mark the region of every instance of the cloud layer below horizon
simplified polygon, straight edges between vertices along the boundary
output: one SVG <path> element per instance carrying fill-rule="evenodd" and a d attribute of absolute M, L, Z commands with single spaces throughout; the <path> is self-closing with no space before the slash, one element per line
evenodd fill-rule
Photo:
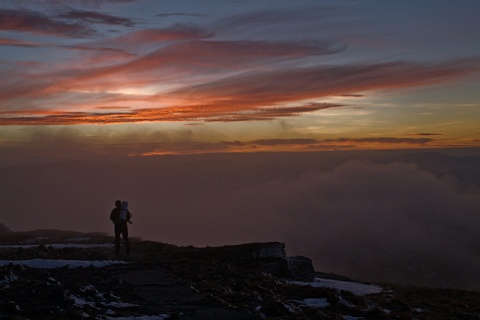
<path fill-rule="evenodd" d="M 149 159 L 102 160 L 98 163 L 78 162 L 61 162 L 52 164 L 15 166 L 2 169 L 3 181 L 2 188 L 4 217 L 2 222 L 15 231 L 42 228 L 59 228 L 83 231 L 111 231 L 108 214 L 117 198 L 130 201 L 134 223 L 131 227 L 131 235 L 175 244 L 203 246 L 260 241 L 281 241 L 286 243 L 289 254 L 307 256 L 313 259 L 317 270 L 347 275 L 367 281 L 387 281 L 431 286 L 479 289 L 479 229 L 480 177 L 474 167 L 478 157 L 447 157 L 436 154 L 343 153 L 326 155 L 298 153 L 290 156 L 275 154 L 167 157 L 160 161 Z"/>

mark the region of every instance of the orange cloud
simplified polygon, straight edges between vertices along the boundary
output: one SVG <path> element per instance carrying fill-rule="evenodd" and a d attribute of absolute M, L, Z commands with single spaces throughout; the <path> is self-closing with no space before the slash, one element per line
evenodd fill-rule
<path fill-rule="evenodd" d="M 107 123 L 142 121 L 232 121 L 273 118 L 318 110 L 333 106 L 328 104 L 313 104 L 288 108 L 281 105 L 287 103 L 363 91 L 383 89 L 398 89 L 447 82 L 478 71 L 478 59 L 463 60 L 440 64 L 392 63 L 308 68 L 253 72 L 210 81 L 200 85 L 188 86 L 161 94 L 119 94 L 110 91 L 127 87 L 141 88 L 163 80 L 176 75 L 157 75 L 158 70 L 163 68 L 162 63 L 175 60 L 174 54 L 165 56 L 157 52 L 150 56 L 141 58 L 129 63 L 115 66 L 86 69 L 73 69 L 45 74 L 21 73 L 0 79 L 3 90 L 0 94 L 0 99 L 7 107 L 19 99 L 47 103 L 59 98 L 73 106 L 94 108 L 115 105 L 132 107 L 132 111 L 124 114 L 98 114 L 86 112 L 55 111 L 56 115 L 47 117 L 27 116 L 31 110 L 24 111 L 24 118 L 11 117 L 9 111 L 3 112 L 3 117 L 0 124 L 19 123 L 29 124 L 98 122 Z M 253 62 L 254 50 L 247 49 L 237 55 Z M 223 65 L 226 69 L 235 59 L 226 57 L 227 61 L 218 61 L 216 69 Z M 211 60 L 215 50 L 207 50 L 203 57 L 197 57 L 197 62 L 203 59 Z M 185 72 L 194 73 L 188 66 L 184 66 Z M 135 105 L 146 106 L 134 108 Z"/>
<path fill-rule="evenodd" d="M 444 134 L 436 133 L 412 133 L 414 134 L 409 134 L 407 135 L 416 136 L 441 136 Z"/>
<path fill-rule="evenodd" d="M 233 121 L 274 118 L 322 109 L 321 105 L 305 106 L 302 101 L 334 96 L 358 96 L 360 92 L 383 89 L 400 89 L 448 82 L 479 71 L 479 58 L 449 61 L 433 64 L 402 62 L 370 64 L 353 64 L 338 66 L 316 64 L 305 67 L 305 59 L 342 52 L 346 47 L 333 42 L 313 40 L 293 41 L 213 40 L 213 33 L 193 25 L 176 24 L 167 28 L 135 31 L 121 37 L 78 45 L 41 44 L 79 51 L 80 57 L 75 61 L 46 63 L 38 67 L 31 66 L 20 68 L 5 64 L 0 66 L 2 73 L 0 99 L 4 113 L 1 124 L 16 122 L 32 124 L 94 122 L 111 123 L 119 121 Z M 45 26 L 45 30 L 51 30 L 58 21 L 40 13 L 3 10 L 0 14 L 12 13 L 16 16 L 13 23 L 3 22 L 3 28 L 29 32 L 34 20 Z M 97 15 L 89 11 L 71 11 L 72 18 L 83 16 L 99 21 L 123 24 L 128 22 L 106 15 Z M 96 114 L 86 110 L 112 105 L 132 108 L 127 114 Z M 11 39 L 0 39 L 0 44 L 15 46 L 33 46 L 32 51 L 40 44 Z M 28 113 L 34 109 L 55 111 L 55 115 L 41 116 Z M 26 109 L 24 117 L 10 116 L 8 111 Z M 236 18 L 255 22 L 258 16 L 247 15 Z M 277 22 L 282 14 L 276 12 L 266 16 Z M 283 105 L 296 103 L 302 106 L 289 109 Z M 302 67 L 292 67 L 296 61 L 302 62 Z M 230 27 L 241 26 L 232 22 Z"/>
<path fill-rule="evenodd" d="M 428 143 L 434 141 L 429 138 L 407 138 L 385 137 L 374 137 L 372 138 L 347 138 L 329 139 L 323 140 L 323 142 L 330 143 L 365 143 L 388 144 L 405 144 L 420 145 L 424 145 Z"/>
<path fill-rule="evenodd" d="M 152 150 L 137 154 L 131 154 L 138 156 L 150 156 L 170 154 L 191 154 L 214 153 L 227 152 L 225 153 L 242 152 L 260 152 L 273 151 L 277 152 L 288 151 L 300 151 L 339 150 L 362 149 L 395 149 L 421 147 L 424 148 L 429 146 L 429 143 L 435 143 L 430 146 L 433 147 L 438 146 L 433 139 L 423 138 L 406 138 L 384 137 L 379 137 L 375 138 L 349 138 L 327 139 L 322 140 L 316 139 L 301 138 L 285 139 L 264 139 L 248 141 L 217 142 L 193 144 L 195 143 L 160 143 Z"/>
<path fill-rule="evenodd" d="M 99 123 L 106 124 L 157 121 L 240 121 L 263 120 L 296 115 L 301 113 L 310 112 L 323 109 L 340 107 L 340 105 L 315 103 L 297 107 L 286 107 L 241 109 L 235 112 L 228 108 L 221 106 L 151 108 L 146 109 L 132 110 L 127 107 L 121 106 L 106 106 L 96 108 L 102 110 L 126 110 L 122 112 L 70 112 L 38 110 L 4 111 L 0 112 L 0 125 L 49 125 L 62 124 L 62 125 Z"/>

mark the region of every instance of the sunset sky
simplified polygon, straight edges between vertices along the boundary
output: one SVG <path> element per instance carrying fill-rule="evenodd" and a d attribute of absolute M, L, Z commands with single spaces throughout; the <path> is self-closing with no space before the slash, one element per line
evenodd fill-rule
<path fill-rule="evenodd" d="M 480 146 L 480 4 L 479 0 L 445 1 L 340 1 L 304 0 L 300 1 L 156 0 L 5 0 L 0 3 L 0 150 L 3 154 L 18 157 L 94 154 L 144 155 L 225 152 L 336 150 L 346 149 L 378 149 Z"/>
<path fill-rule="evenodd" d="M 317 270 L 367 280 L 480 290 L 480 77 L 480 0 L 470 0 L 144 0 L 0 0 L 0 222 L 15 231 L 42 229 L 113 232 L 109 216 L 116 199 L 129 201 L 134 223 L 128 227 L 131 236 L 179 245 L 205 246 L 270 241 L 285 242 L 288 254 L 310 256 Z"/>

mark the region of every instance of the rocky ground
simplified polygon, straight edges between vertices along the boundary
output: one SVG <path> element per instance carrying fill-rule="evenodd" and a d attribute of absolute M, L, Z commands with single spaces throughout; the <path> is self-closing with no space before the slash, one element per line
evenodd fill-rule
<path fill-rule="evenodd" d="M 445 290 L 383 284 L 369 285 L 330 275 L 317 273 L 316 276 L 331 281 L 333 287 L 304 285 L 310 276 L 309 259 L 285 257 L 283 245 L 278 243 L 252 244 L 214 248 L 180 247 L 137 239 L 132 241 L 133 252 L 130 257 L 113 255 L 112 238 L 101 234 L 85 234 L 44 230 L 27 233 L 5 233 L 0 239 L 0 319 L 231 319 L 480 319 L 480 293 L 457 290 Z M 87 265 L 79 267 L 80 262 Z M 362 290 L 351 290 L 356 287 Z"/>

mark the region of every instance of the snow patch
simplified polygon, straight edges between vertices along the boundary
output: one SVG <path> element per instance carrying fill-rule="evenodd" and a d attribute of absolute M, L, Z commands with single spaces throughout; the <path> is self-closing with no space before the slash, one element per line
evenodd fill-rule
<path fill-rule="evenodd" d="M 89 237 L 77 237 L 76 238 L 68 239 L 67 241 L 73 242 L 77 242 L 88 241 L 92 239 Z"/>
<path fill-rule="evenodd" d="M 128 308 L 140 306 L 138 304 L 134 304 L 121 302 L 109 302 L 107 303 L 103 302 L 102 304 L 107 307 L 120 308 Z"/>
<path fill-rule="evenodd" d="M 324 308 L 329 306 L 330 305 L 327 300 L 326 298 L 306 298 L 308 299 L 300 300 L 291 300 L 294 302 L 300 305 L 301 306 L 306 306 L 314 308 Z"/>
<path fill-rule="evenodd" d="M 94 307 L 95 305 L 95 303 L 90 301 L 86 301 L 85 299 L 78 297 L 72 294 L 68 297 L 73 300 L 74 300 L 74 304 L 77 306 L 81 306 L 81 307 L 85 306 L 89 306 Z"/>
<path fill-rule="evenodd" d="M 4 280 L 2 280 L 0 281 L 0 285 L 4 285 L 14 281 L 18 279 L 18 276 L 11 272 L 10 272 L 4 276 Z"/>
<path fill-rule="evenodd" d="M 119 317 L 113 317 L 115 318 L 104 316 L 100 316 L 95 319 L 100 320 L 164 320 L 169 318 L 171 316 L 164 314 L 160 314 L 162 315 L 153 316 L 149 316 L 145 315 L 139 316 Z"/>
<path fill-rule="evenodd" d="M 112 260 L 96 261 L 74 260 L 64 260 L 42 259 L 33 259 L 31 260 L 0 260 L 0 266 L 4 266 L 12 264 L 24 266 L 32 268 L 44 269 L 63 268 L 61 267 L 76 268 L 82 267 L 84 268 L 93 266 L 99 268 L 105 267 L 110 265 L 121 264 L 126 264 L 126 261 Z"/>
<path fill-rule="evenodd" d="M 110 248 L 114 246 L 114 245 L 109 243 L 97 244 L 85 244 L 72 243 L 68 244 L 45 244 L 44 246 L 48 248 L 56 249 L 71 248 Z M 22 249 L 35 248 L 43 245 L 40 244 L 31 244 L 27 245 L 0 245 L 0 249 L 7 249 L 24 248 Z"/>
<path fill-rule="evenodd" d="M 348 291 L 356 295 L 361 296 L 371 294 L 377 294 L 382 292 L 384 290 L 380 287 L 375 285 L 369 285 L 361 283 L 336 280 L 319 278 L 315 278 L 314 282 L 288 281 L 289 284 L 293 284 L 302 286 L 323 287 L 335 289 L 342 291 Z"/>

